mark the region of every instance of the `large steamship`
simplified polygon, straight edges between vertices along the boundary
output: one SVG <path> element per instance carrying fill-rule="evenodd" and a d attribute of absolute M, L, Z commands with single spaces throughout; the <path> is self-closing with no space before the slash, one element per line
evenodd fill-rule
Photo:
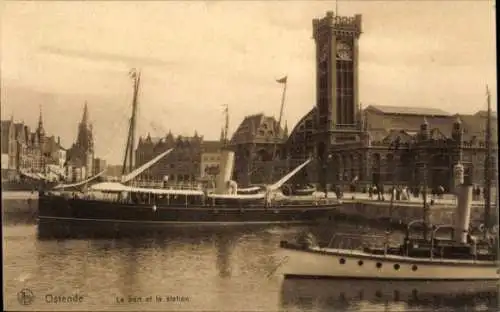
<path fill-rule="evenodd" d="M 69 223 L 93 223 L 98 224 L 107 223 L 120 224 L 124 227 L 139 224 L 151 226 L 162 226 L 166 224 L 191 225 L 250 224 L 295 223 L 313 222 L 327 216 L 340 203 L 334 199 L 299 200 L 283 195 L 278 189 L 297 172 L 311 161 L 305 162 L 279 181 L 254 194 L 238 194 L 237 183 L 227 178 L 232 170 L 233 151 L 222 151 L 225 161 L 221 167 L 223 173 L 216 184 L 216 188 L 212 193 L 205 189 L 166 189 L 135 187 L 125 185 L 121 183 L 109 182 L 94 184 L 85 192 L 72 192 L 52 190 L 48 192 L 41 192 L 39 199 L 39 222 L 44 223 L 62 222 Z"/>
<path fill-rule="evenodd" d="M 239 188 L 236 182 L 231 180 L 234 163 L 234 152 L 224 149 L 221 153 L 221 166 L 214 190 L 203 187 L 196 189 L 151 188 L 131 186 L 127 183 L 172 151 L 172 149 L 161 154 L 139 168 L 133 169 L 132 160 L 134 141 L 135 117 L 137 109 L 137 97 L 140 81 L 140 73 L 133 73 L 134 87 L 133 108 L 121 182 L 107 182 L 88 185 L 94 178 L 72 185 L 61 185 L 48 190 L 41 191 L 39 195 L 39 209 L 38 216 L 40 224 L 92 224 L 122 228 L 142 226 L 155 227 L 164 227 L 168 225 L 223 225 L 297 223 L 314 222 L 327 216 L 340 204 L 337 200 L 325 198 L 304 200 L 291 196 L 285 196 L 280 190 L 294 175 L 309 163 L 310 158 L 275 183 L 261 187 Z M 127 163 L 129 172 L 125 175 Z M 67 191 L 72 188 L 80 190 Z"/>

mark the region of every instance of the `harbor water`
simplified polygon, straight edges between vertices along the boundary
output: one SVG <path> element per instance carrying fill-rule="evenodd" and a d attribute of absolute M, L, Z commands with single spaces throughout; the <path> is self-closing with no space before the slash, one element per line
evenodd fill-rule
<path fill-rule="evenodd" d="M 38 237 L 35 221 L 3 220 L 4 310 L 67 311 L 71 310 L 114 311 L 370 311 L 443 311 L 462 310 L 473 311 L 498 310 L 497 284 L 455 282 L 438 285 L 423 283 L 392 283 L 345 281 L 284 280 L 276 271 L 280 263 L 278 246 L 281 239 L 290 239 L 305 227 L 215 228 L 209 229 L 187 228 L 165 233 L 140 233 L 109 238 L 77 236 L 64 238 Z M 337 224 L 335 231 L 357 231 L 355 227 Z"/>

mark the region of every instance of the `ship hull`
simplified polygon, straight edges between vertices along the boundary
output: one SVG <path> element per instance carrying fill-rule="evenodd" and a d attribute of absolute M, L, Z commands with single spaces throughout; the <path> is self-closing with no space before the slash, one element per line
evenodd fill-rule
<path fill-rule="evenodd" d="M 52 188 L 58 184 L 57 182 L 51 182 L 29 181 L 25 181 L 23 182 L 3 182 L 2 185 L 2 191 L 26 192 L 31 192 L 38 191 L 42 186 L 47 189 L 51 189 Z"/>
<path fill-rule="evenodd" d="M 315 206 L 295 204 L 289 207 L 284 206 L 273 208 L 268 208 L 255 206 L 238 208 L 227 206 L 182 205 L 156 206 L 148 204 L 132 204 L 107 201 L 72 198 L 65 198 L 61 196 L 40 196 L 38 216 L 40 222 L 49 223 L 60 222 L 70 224 L 114 224 L 123 227 L 133 226 L 162 227 L 173 225 L 222 225 L 255 224 L 304 223 L 314 222 L 327 217 L 333 212 L 337 204 Z"/>
<path fill-rule="evenodd" d="M 305 249 L 285 247 L 281 249 L 283 255 L 279 270 L 286 278 L 345 279 L 376 280 L 403 280 L 426 281 L 436 280 L 445 281 L 499 280 L 499 275 L 498 263 L 494 261 L 485 261 L 463 260 L 415 258 L 387 255 L 375 255 L 355 250 L 317 248 Z"/>

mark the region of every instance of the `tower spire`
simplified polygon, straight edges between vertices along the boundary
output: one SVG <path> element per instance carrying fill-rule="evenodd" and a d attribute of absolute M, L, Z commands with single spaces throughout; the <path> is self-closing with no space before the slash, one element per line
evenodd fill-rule
<path fill-rule="evenodd" d="M 82 121 L 81 123 L 85 125 L 88 124 L 88 106 L 87 101 L 85 101 L 83 111 Z"/>
<path fill-rule="evenodd" d="M 43 128 L 43 121 L 42 110 L 42 106 L 40 103 L 39 108 L 39 113 L 38 128 L 41 129 Z"/>
<path fill-rule="evenodd" d="M 40 103 L 39 113 L 39 117 L 37 130 L 36 131 L 38 135 L 40 141 L 45 136 L 45 132 L 43 126 L 42 106 Z"/>

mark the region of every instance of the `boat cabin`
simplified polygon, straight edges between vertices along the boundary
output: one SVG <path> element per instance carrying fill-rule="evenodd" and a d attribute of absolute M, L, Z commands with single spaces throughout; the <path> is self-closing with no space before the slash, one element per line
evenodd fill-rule
<path fill-rule="evenodd" d="M 469 233 L 467 236 L 467 242 L 463 243 L 456 241 L 453 236 L 454 225 L 443 225 L 433 226 L 430 237 L 426 239 L 418 232 L 412 232 L 412 225 L 416 223 L 409 223 L 403 243 L 397 247 L 386 247 L 382 249 L 365 248 L 365 251 L 374 254 L 387 254 L 419 258 L 426 258 L 482 260 L 495 260 L 497 256 L 496 242 L 492 241 L 478 240 Z M 451 233 L 450 237 L 438 236 L 440 230 L 446 230 Z"/>

